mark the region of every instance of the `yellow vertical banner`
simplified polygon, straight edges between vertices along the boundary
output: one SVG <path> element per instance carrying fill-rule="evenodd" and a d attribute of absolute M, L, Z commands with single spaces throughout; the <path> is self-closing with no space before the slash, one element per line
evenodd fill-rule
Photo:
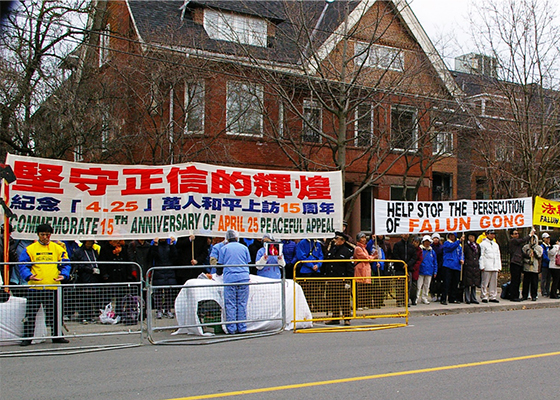
<path fill-rule="evenodd" d="M 555 227 L 560 227 L 560 202 L 556 201 L 549 200 L 536 196 L 535 201 L 533 215 L 533 225 L 537 225 Z"/>

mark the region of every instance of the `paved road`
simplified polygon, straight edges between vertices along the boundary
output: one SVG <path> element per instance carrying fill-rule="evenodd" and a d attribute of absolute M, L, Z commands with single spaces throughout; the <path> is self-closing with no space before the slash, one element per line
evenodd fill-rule
<path fill-rule="evenodd" d="M 170 399 L 201 395 L 223 394 L 229 398 L 258 399 L 461 399 L 471 400 L 495 398 L 555 398 L 559 392 L 560 350 L 560 310 L 556 308 L 424 316 L 411 315 L 410 327 L 370 332 L 303 334 L 285 333 L 278 335 L 234 342 L 197 346 L 147 346 L 77 355 L 10 358 L 1 358 L 0 398 L 4 400 L 18 399 Z M 254 392 L 231 396 L 232 392 L 245 390 Z"/>

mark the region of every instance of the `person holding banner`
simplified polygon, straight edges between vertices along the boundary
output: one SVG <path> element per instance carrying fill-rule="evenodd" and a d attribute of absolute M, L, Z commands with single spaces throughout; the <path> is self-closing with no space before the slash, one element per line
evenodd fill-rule
<path fill-rule="evenodd" d="M 543 254 L 543 249 L 539 244 L 537 235 L 533 235 L 528 243 L 524 245 L 522 249 L 523 253 L 523 274 L 522 299 L 527 301 L 530 289 L 531 300 L 536 302 L 537 298 L 538 282 L 539 281 L 538 277 L 540 264 L 540 260 Z"/>
<path fill-rule="evenodd" d="M 481 282 L 481 275 L 479 259 L 480 259 L 480 246 L 476 241 L 476 235 L 472 232 L 467 235 L 467 243 L 463 246 L 464 256 L 463 274 L 462 279 L 464 290 L 464 295 L 466 304 L 479 304 L 476 298 L 476 288 L 480 286 Z"/>
<path fill-rule="evenodd" d="M 481 293 L 481 298 L 483 303 L 493 302 L 494 303 L 499 303 L 497 296 L 497 276 L 502 267 L 500 249 L 498 244 L 494 241 L 495 235 L 495 231 L 492 229 L 486 231 L 486 236 L 480 244 L 480 248 L 481 252 L 479 262 L 481 272 L 482 270 Z"/>
<path fill-rule="evenodd" d="M 523 268 L 523 254 L 522 247 L 527 243 L 528 243 L 535 231 L 532 229 L 530 235 L 520 239 L 518 229 L 513 229 L 511 233 L 511 238 L 509 242 L 510 264 L 511 283 L 510 284 L 510 300 L 514 302 L 523 301 L 520 297 L 519 289 L 520 287 Z"/>
<path fill-rule="evenodd" d="M 447 235 L 447 239 L 443 244 L 443 266 L 442 271 L 444 275 L 444 283 L 441 298 L 441 305 L 447 305 L 448 303 L 459 303 L 462 296 L 459 296 L 458 291 L 462 267 L 464 260 L 461 242 L 464 241 L 464 234 L 459 242 L 455 233 L 449 232 Z"/>
<path fill-rule="evenodd" d="M 318 260 L 323 260 L 323 252 L 321 244 L 319 240 L 306 238 L 298 242 L 296 249 L 296 257 L 297 261 L 311 261 L 300 264 L 299 275 L 301 277 L 307 277 L 311 278 L 320 277 L 322 263 Z M 324 309 L 324 305 L 322 303 L 323 282 L 317 281 L 309 281 L 305 280 L 300 282 L 303 291 L 311 309 L 316 312 Z"/>
<path fill-rule="evenodd" d="M 417 254 L 416 249 L 408 240 L 410 235 L 406 234 L 401 234 L 401 240 L 393 245 L 393 258 L 396 260 L 402 260 L 406 265 L 407 270 L 410 275 L 417 259 Z M 397 301 L 397 306 L 402 308 L 405 304 L 405 288 L 404 281 L 398 281 L 396 293 Z M 401 263 L 395 263 L 395 275 L 398 276 L 406 275 L 404 265 Z"/>

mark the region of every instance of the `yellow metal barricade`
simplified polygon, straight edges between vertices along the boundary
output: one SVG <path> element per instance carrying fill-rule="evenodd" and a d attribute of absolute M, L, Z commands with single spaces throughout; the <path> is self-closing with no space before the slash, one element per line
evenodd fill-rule
<path fill-rule="evenodd" d="M 299 261 L 294 265 L 294 282 L 301 286 L 311 313 L 297 313 L 295 300 L 294 304 L 294 332 L 304 333 L 336 331 L 376 330 L 407 326 L 409 313 L 408 308 L 409 294 L 407 265 L 401 260 L 353 260 L 321 260 Z M 404 274 L 394 275 L 382 275 L 378 272 L 369 277 L 334 277 L 310 274 L 305 276 L 296 273 L 298 267 L 305 263 L 319 263 L 355 263 L 366 262 L 374 265 L 378 262 L 384 262 L 388 267 L 389 263 L 403 264 Z M 380 319 L 389 320 L 385 323 L 373 323 Z M 309 322 L 313 324 L 312 328 L 301 328 L 301 326 L 309 326 Z M 294 285 L 294 300 L 297 295 L 296 291 L 297 285 Z M 372 266 L 372 270 L 378 270 Z"/>

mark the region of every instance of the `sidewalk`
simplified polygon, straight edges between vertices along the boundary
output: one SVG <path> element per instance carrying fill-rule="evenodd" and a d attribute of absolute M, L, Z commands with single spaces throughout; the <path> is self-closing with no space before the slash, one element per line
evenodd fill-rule
<path fill-rule="evenodd" d="M 547 297 L 538 297 L 537 301 L 526 300 L 519 302 L 513 302 L 509 300 L 505 300 L 498 297 L 500 303 L 484 303 L 480 302 L 480 297 L 477 293 L 477 298 L 480 304 L 468 304 L 464 303 L 443 305 L 439 302 L 430 302 L 430 304 L 420 304 L 408 307 L 409 313 L 411 317 L 418 316 L 446 315 L 451 314 L 469 313 L 505 311 L 527 309 L 560 308 L 560 299 L 551 299 Z"/>

